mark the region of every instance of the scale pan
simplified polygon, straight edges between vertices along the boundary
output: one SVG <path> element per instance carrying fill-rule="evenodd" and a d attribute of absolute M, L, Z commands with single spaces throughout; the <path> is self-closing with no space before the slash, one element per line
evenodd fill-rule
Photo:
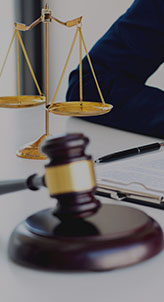
<path fill-rule="evenodd" d="M 109 104 L 105 104 L 98 102 L 89 102 L 83 101 L 85 102 L 75 101 L 68 101 L 70 102 L 66 102 L 56 103 L 50 106 L 48 109 L 49 112 L 60 115 L 75 116 L 91 116 L 102 115 L 108 113 L 113 107 L 113 106 Z"/>
<path fill-rule="evenodd" d="M 17 108 L 32 107 L 41 105 L 45 103 L 45 98 L 44 96 L 26 95 L 23 95 L 19 96 L 8 96 L 0 97 L 0 107 L 7 108 Z"/>

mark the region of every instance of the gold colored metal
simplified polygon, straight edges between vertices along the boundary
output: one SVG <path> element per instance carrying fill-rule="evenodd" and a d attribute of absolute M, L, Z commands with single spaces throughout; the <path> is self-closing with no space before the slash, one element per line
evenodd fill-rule
<path fill-rule="evenodd" d="M 68 27 L 70 27 L 80 24 L 82 19 L 82 16 L 68 21 L 66 23 L 67 28 Z"/>
<path fill-rule="evenodd" d="M 55 114 L 73 116 L 87 116 L 100 115 L 108 113 L 113 107 L 112 105 L 108 104 L 105 103 L 104 99 L 97 80 L 90 57 L 87 50 L 82 33 L 81 29 L 81 25 L 79 25 L 76 30 L 72 44 L 65 64 L 61 75 L 51 103 L 49 106 L 46 106 L 48 111 Z M 61 84 L 64 75 L 76 40 L 78 32 L 79 34 L 79 62 L 80 60 L 79 67 L 79 85 L 80 101 L 73 101 L 57 103 L 54 103 Z M 83 95 L 82 74 L 82 42 L 84 47 L 87 57 L 91 70 L 100 98 L 101 102 L 93 101 L 83 101 Z"/>
<path fill-rule="evenodd" d="M 0 97 L 0 107 L 7 108 L 19 108 L 32 107 L 41 105 L 45 103 L 45 98 L 44 96 L 28 95 L 23 95 L 19 96 L 8 96 Z"/>
<path fill-rule="evenodd" d="M 26 24 L 22 23 L 15 22 L 14 25 L 15 25 L 15 29 L 21 31 L 27 31 L 32 29 L 41 22 L 45 23 L 49 23 L 53 20 L 60 24 L 65 26 L 70 27 L 76 26 L 80 24 L 82 20 L 82 16 L 79 17 L 71 20 L 69 20 L 65 22 L 62 21 L 53 16 L 52 15 L 52 10 L 48 8 L 48 5 L 46 5 L 45 9 L 42 9 L 40 18 L 39 18 L 30 25 L 28 27 Z"/>
<path fill-rule="evenodd" d="M 46 107 L 48 106 L 49 102 L 49 24 L 47 21 L 45 24 L 45 88 L 46 94 L 45 92 L 46 98 Z M 46 126 L 45 124 L 46 129 L 45 129 L 47 137 L 49 134 L 49 115 L 48 111 L 45 111 L 45 120 Z M 46 5 L 46 10 L 48 10 L 48 5 Z"/>
<path fill-rule="evenodd" d="M 17 30 L 22 31 L 26 31 L 27 30 L 27 26 L 23 23 L 14 23 L 16 31 Z"/>
<path fill-rule="evenodd" d="M 20 158 L 36 159 L 43 160 L 47 158 L 44 154 L 40 152 L 40 145 L 43 140 L 49 135 L 49 113 L 46 109 L 45 114 L 45 134 L 43 134 L 40 138 L 28 145 L 27 145 L 17 152 L 17 156 L 22 157 Z M 49 21 L 49 17 L 51 14 L 51 10 L 48 9 L 48 5 L 46 5 L 45 9 L 42 10 L 42 12 L 41 21 L 45 23 L 45 101 L 47 107 L 49 103 Z M 26 56 L 27 58 L 27 53 Z"/>
<path fill-rule="evenodd" d="M 7 108 L 19 108 L 32 107 L 41 105 L 45 103 L 45 98 L 42 93 L 34 73 L 29 59 L 23 43 L 22 39 L 18 30 L 15 30 L 10 43 L 3 65 L 1 70 L 0 75 L 1 76 L 7 60 L 15 35 L 16 35 L 17 49 L 17 72 L 18 92 L 18 96 L 6 96 L 0 97 L 0 107 Z M 21 46 L 21 47 L 28 65 L 30 71 L 37 88 L 40 95 L 41 96 L 25 95 L 20 95 L 20 72 L 19 53 L 19 41 Z"/>
<path fill-rule="evenodd" d="M 17 47 L 17 75 L 18 89 L 18 97 L 20 97 L 20 71 L 19 56 L 19 41 L 18 30 L 16 33 Z"/>
<path fill-rule="evenodd" d="M 63 194 L 66 193 L 73 192 L 86 191 L 96 187 L 96 182 L 95 175 L 93 167 L 93 164 L 91 160 L 83 160 L 81 161 L 80 161 L 63 165 L 50 167 L 46 167 L 45 178 L 46 185 L 48 188 L 51 195 Z"/>
<path fill-rule="evenodd" d="M 78 32 L 78 30 L 77 28 L 74 36 L 73 41 L 71 45 L 70 51 L 69 51 L 67 59 L 65 64 L 61 75 L 59 81 L 55 92 L 52 100 L 51 104 L 52 106 L 55 100 L 60 87 L 61 83 L 67 67 L 70 57 L 72 53 L 72 51 L 76 41 Z"/>
<path fill-rule="evenodd" d="M 19 157 L 28 159 L 43 160 L 47 159 L 47 158 L 40 150 L 40 145 L 46 137 L 46 135 L 44 134 L 37 140 L 36 141 L 24 146 L 23 148 L 17 151 L 16 155 Z"/>
<path fill-rule="evenodd" d="M 80 24 L 82 19 L 82 16 L 79 17 L 68 21 L 64 22 L 52 16 L 51 19 L 57 22 L 62 25 L 69 27 L 72 27 Z"/>
<path fill-rule="evenodd" d="M 14 23 L 15 27 L 16 30 L 23 31 L 27 31 L 32 29 L 42 21 L 42 17 L 39 18 L 33 22 L 30 26 L 28 26 L 23 23 Z"/>
<path fill-rule="evenodd" d="M 82 77 L 82 45 L 81 36 L 79 33 L 79 63 L 80 61 L 79 66 L 79 78 L 80 86 L 79 84 L 80 88 L 80 102 L 84 101 L 83 100 L 83 92 Z M 79 28 L 78 26 L 78 30 L 79 32 Z"/>
<path fill-rule="evenodd" d="M 19 32 L 17 32 L 20 43 L 25 57 L 27 63 L 32 76 L 38 91 L 41 96 L 42 94 L 42 93 L 38 83 L 35 75 L 33 70 L 29 59 L 26 51 L 21 37 Z"/>
<path fill-rule="evenodd" d="M 51 104 L 47 110 L 52 113 L 60 115 L 75 116 L 85 116 L 102 115 L 107 113 L 110 112 L 113 107 L 112 105 L 108 104 L 103 104 L 100 102 L 87 102 L 85 101 L 81 103 L 82 102 L 77 101 L 74 101 L 70 102 L 64 102 L 56 103 L 52 105 Z"/>
<path fill-rule="evenodd" d="M 99 85 L 94 71 L 93 66 L 91 62 L 91 60 L 88 52 L 86 46 L 82 33 L 81 29 L 79 26 L 79 31 L 83 44 L 87 57 L 92 73 L 97 87 L 100 97 L 101 100 L 104 105 L 105 103 L 105 102 L 101 91 Z"/>
<path fill-rule="evenodd" d="M 10 43 L 0 74 L 1 76 L 9 54 L 15 35 L 17 39 L 17 70 L 18 92 L 18 96 L 10 96 L 0 97 L 0 107 L 9 108 L 18 108 L 38 106 L 45 103 L 45 133 L 39 139 L 17 152 L 17 156 L 25 158 L 42 159 L 47 157 L 40 153 L 39 146 L 41 141 L 47 136 L 49 135 L 49 112 L 61 115 L 76 116 L 86 116 L 99 115 L 107 113 L 113 108 L 113 106 L 105 103 L 104 99 L 97 80 L 84 40 L 81 29 L 82 16 L 68 21 L 64 22 L 52 16 L 52 10 L 50 10 L 47 3 L 41 12 L 41 16 L 31 24 L 27 26 L 26 24 L 20 23 L 15 23 L 15 30 Z M 77 27 L 69 53 L 58 83 L 56 90 L 50 105 L 49 102 L 49 24 L 53 20 L 65 26 L 70 27 L 76 26 Z M 32 29 L 41 22 L 45 24 L 45 98 L 43 95 L 36 78 L 29 59 L 19 31 L 27 31 Z M 80 101 L 54 103 L 64 75 L 76 40 L 78 33 L 79 35 L 79 83 L 80 91 L 79 89 Z M 101 102 L 95 101 L 87 101 L 83 100 L 83 94 L 82 63 L 82 45 L 84 47 L 92 74 L 94 78 Z M 20 95 L 20 75 L 19 52 L 19 42 L 25 57 L 26 61 L 39 94 L 38 96 L 28 95 Z"/>
<path fill-rule="evenodd" d="M 9 47 L 7 51 L 7 53 L 4 60 L 0 73 L 0 78 L 1 76 L 3 71 L 8 57 L 10 50 L 14 40 L 16 34 L 16 30 L 15 29 L 12 37 L 12 38 L 10 42 Z"/>

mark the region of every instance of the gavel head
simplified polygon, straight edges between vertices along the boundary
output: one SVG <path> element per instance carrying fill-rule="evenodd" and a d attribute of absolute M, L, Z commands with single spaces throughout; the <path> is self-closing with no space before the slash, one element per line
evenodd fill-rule
<path fill-rule="evenodd" d="M 48 188 L 50 195 L 58 200 L 56 209 L 53 213 L 63 221 L 81 218 L 89 216 L 95 213 L 100 208 L 100 202 L 93 196 L 96 188 L 96 182 L 93 164 L 91 156 L 85 154 L 85 148 L 89 141 L 89 139 L 82 134 L 78 133 L 71 133 L 60 137 L 52 138 L 47 138 L 44 142 L 41 147 L 42 152 L 46 154 L 50 159 L 49 163 L 45 165 L 45 183 Z"/>

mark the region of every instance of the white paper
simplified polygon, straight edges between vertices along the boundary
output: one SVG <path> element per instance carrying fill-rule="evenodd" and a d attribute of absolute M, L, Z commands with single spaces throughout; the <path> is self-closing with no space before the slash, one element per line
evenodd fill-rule
<path fill-rule="evenodd" d="M 125 159 L 120 160 L 102 164 L 95 165 L 95 170 L 97 182 L 98 184 L 102 184 L 111 185 L 141 192 L 153 193 L 158 195 L 164 195 L 164 151 L 155 151 L 143 155 L 139 155 Z"/>

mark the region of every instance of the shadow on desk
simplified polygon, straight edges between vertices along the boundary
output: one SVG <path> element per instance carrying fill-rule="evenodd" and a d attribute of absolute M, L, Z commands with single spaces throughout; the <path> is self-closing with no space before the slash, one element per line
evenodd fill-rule
<path fill-rule="evenodd" d="M 66 125 L 68 132 L 81 132 L 90 138 L 90 144 L 88 150 L 92 155 L 94 159 L 104 155 L 130 148 L 137 147 L 141 145 L 157 142 L 159 139 L 126 131 L 116 129 L 109 127 L 104 126 L 97 124 L 88 122 L 82 119 L 76 118 L 69 118 Z"/>

